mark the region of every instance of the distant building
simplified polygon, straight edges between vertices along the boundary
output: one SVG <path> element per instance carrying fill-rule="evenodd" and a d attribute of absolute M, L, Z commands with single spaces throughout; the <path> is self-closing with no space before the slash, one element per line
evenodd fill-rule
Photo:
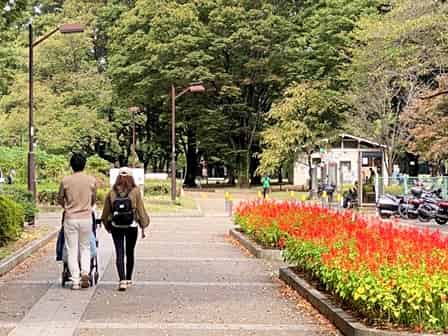
<path fill-rule="evenodd" d="M 380 177 L 388 178 L 384 153 L 385 146 L 369 140 L 344 133 L 340 135 L 338 140 L 329 144 L 319 152 L 314 153 L 311 158 L 314 184 L 321 182 L 335 184 L 338 188 L 348 184 L 352 185 L 357 181 L 362 189 L 364 202 L 374 202 L 375 192 L 372 190 L 375 173 Z M 305 156 L 300 156 L 294 165 L 293 180 L 294 185 L 301 186 L 309 186 L 309 165 Z"/>

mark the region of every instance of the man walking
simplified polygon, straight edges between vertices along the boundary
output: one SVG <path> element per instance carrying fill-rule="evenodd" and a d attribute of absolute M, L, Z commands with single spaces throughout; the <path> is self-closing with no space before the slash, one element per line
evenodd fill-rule
<path fill-rule="evenodd" d="M 72 289 L 89 288 L 90 256 L 90 239 L 92 231 L 92 207 L 95 203 L 96 193 L 95 179 L 83 173 L 85 167 L 86 161 L 85 157 L 80 154 L 73 154 L 70 160 L 70 164 L 73 171 L 72 175 L 64 177 L 60 185 L 58 197 L 58 202 L 64 209 L 64 227 L 65 245 L 67 252 L 68 260 L 68 265 L 72 278 Z M 79 266 L 78 255 L 80 258 L 81 271 Z"/>
<path fill-rule="evenodd" d="M 270 177 L 266 175 L 262 178 L 263 192 L 263 198 L 267 198 L 266 197 L 269 191 L 270 187 Z"/>

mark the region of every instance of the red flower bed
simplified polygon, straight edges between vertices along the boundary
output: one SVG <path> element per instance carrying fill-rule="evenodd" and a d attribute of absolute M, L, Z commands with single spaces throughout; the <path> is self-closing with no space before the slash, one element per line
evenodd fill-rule
<path fill-rule="evenodd" d="M 284 248 L 284 256 L 286 260 L 315 277 L 331 292 L 360 313 L 373 322 L 391 323 L 420 330 L 448 330 L 448 240 L 438 232 L 423 231 L 415 228 L 402 228 L 391 222 L 387 223 L 374 219 L 368 220 L 349 212 L 337 212 L 312 205 L 304 205 L 293 202 L 268 202 L 246 202 L 236 209 L 236 221 L 246 233 L 265 245 Z"/>

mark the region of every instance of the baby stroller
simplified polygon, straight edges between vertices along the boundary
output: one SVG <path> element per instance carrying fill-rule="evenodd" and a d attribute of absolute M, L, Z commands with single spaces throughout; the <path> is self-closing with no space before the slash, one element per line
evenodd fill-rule
<path fill-rule="evenodd" d="M 93 210 L 92 215 L 92 233 L 90 241 L 90 248 L 91 254 L 89 276 L 89 282 L 90 286 L 95 286 L 98 282 L 99 276 L 97 255 L 98 241 L 96 232 L 99 220 L 96 219 L 95 213 Z M 65 287 L 65 284 L 71 280 L 71 274 L 68 267 L 67 256 L 67 252 L 65 246 L 64 232 L 63 227 L 64 219 L 64 215 L 63 213 L 62 222 L 62 227 L 59 233 L 56 248 L 56 261 L 63 261 L 63 268 L 61 276 L 61 283 L 62 287 Z"/>

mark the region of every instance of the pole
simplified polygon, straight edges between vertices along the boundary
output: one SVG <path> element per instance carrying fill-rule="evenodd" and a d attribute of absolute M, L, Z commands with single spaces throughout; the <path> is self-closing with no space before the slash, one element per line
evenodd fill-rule
<path fill-rule="evenodd" d="M 36 200 L 36 192 L 35 169 L 34 142 L 34 127 L 33 104 L 33 32 L 32 25 L 30 22 L 29 27 L 29 125 L 28 129 L 29 135 L 29 141 L 28 164 L 28 189 L 32 194 L 34 200 Z"/>
<path fill-rule="evenodd" d="M 132 110 L 132 114 L 133 130 L 132 139 L 133 147 L 134 152 L 136 149 L 136 140 L 135 123 L 135 112 L 136 111 Z"/>
<path fill-rule="evenodd" d="M 175 103 L 176 99 L 176 90 L 174 84 L 173 84 L 171 89 L 172 103 L 172 113 L 171 128 L 172 156 L 171 179 L 171 199 L 173 203 L 176 201 L 176 156 L 175 158 L 176 152 L 176 136 L 175 119 L 176 107 Z"/>

